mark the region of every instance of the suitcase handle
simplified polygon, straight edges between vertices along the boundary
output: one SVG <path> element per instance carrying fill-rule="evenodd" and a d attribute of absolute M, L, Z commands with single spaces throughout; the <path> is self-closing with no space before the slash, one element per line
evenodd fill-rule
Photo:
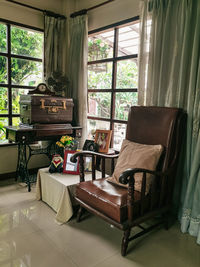
<path fill-rule="evenodd" d="M 62 106 L 57 106 L 54 104 L 52 103 L 57 103 L 57 101 L 55 100 L 51 100 L 51 104 L 53 105 L 45 105 L 45 101 L 44 99 L 40 99 L 41 104 L 40 108 L 43 109 L 45 109 L 45 107 L 48 111 L 48 113 L 58 113 L 59 109 L 64 110 L 66 110 L 66 101 L 64 100 L 60 102 L 62 102 Z"/>

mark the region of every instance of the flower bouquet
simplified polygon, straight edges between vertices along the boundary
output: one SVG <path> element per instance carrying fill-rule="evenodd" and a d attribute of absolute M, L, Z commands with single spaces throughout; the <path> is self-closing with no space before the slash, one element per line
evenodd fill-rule
<path fill-rule="evenodd" d="M 64 148 L 64 150 L 76 150 L 78 145 L 78 143 L 73 137 L 69 136 L 65 135 L 67 136 L 62 136 L 60 140 L 56 142 L 56 146 L 57 144 L 60 148 Z"/>

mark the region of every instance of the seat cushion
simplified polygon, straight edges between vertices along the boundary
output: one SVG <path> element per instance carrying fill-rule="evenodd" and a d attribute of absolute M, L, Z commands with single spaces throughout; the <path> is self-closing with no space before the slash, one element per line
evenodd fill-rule
<path fill-rule="evenodd" d="M 128 191 L 127 189 L 113 184 L 106 181 L 106 178 L 105 178 L 92 181 L 88 181 L 77 184 L 76 189 L 76 199 L 80 200 L 95 209 L 107 216 L 120 223 L 127 220 L 127 195 Z M 135 212 L 134 210 L 135 217 L 138 212 L 140 196 L 141 196 L 140 192 L 135 191 L 134 194 L 135 203 L 134 204 Z"/>
<path fill-rule="evenodd" d="M 151 145 L 141 144 L 129 141 L 130 140 L 124 140 L 121 148 L 119 157 L 116 164 L 114 172 L 112 176 L 108 178 L 108 181 L 115 183 L 122 186 L 127 186 L 120 183 L 119 182 L 119 177 L 121 173 L 130 168 L 141 168 L 150 170 L 154 171 L 155 170 L 163 150 L 163 146 L 161 145 Z M 141 192 L 142 178 L 143 173 L 138 173 L 134 175 L 135 181 L 135 190 Z M 152 175 L 148 174 L 147 173 L 146 184 L 146 194 L 149 192 L 151 183 L 152 183 Z"/>

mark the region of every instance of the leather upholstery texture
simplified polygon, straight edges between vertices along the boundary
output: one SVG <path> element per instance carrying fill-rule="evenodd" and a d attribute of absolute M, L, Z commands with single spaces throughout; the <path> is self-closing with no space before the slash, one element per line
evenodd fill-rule
<path fill-rule="evenodd" d="M 137 143 L 153 145 L 161 144 L 165 149 L 165 155 L 164 160 L 162 163 L 162 171 L 168 168 L 174 156 L 175 151 L 176 147 L 176 139 L 175 141 L 176 133 L 176 129 L 173 129 L 177 126 L 176 123 L 180 112 L 182 111 L 178 108 L 158 107 L 139 106 L 135 106 L 130 109 L 129 113 L 128 122 L 127 126 L 126 139 Z"/>
<path fill-rule="evenodd" d="M 89 205 L 118 222 L 121 223 L 127 220 L 127 189 L 117 185 L 113 185 L 104 179 L 98 179 L 98 180 L 81 183 L 76 186 L 76 197 L 85 203 Z M 136 219 L 138 212 L 138 208 L 141 193 L 135 190 L 134 195 L 135 202 L 134 203 L 134 215 Z M 146 206 L 148 205 L 148 197 L 146 197 L 147 201 Z"/>

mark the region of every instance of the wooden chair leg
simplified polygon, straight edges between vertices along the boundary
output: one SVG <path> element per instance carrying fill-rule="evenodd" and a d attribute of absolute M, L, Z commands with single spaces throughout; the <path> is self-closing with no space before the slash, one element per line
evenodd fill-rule
<path fill-rule="evenodd" d="M 83 212 L 83 208 L 80 206 L 78 210 L 77 215 L 76 221 L 79 222 L 80 222 L 81 216 Z"/>
<path fill-rule="evenodd" d="M 124 231 L 124 233 L 121 246 L 121 254 L 122 256 L 126 256 L 126 253 L 128 245 L 130 233 L 130 229 L 126 229 L 128 230 Z"/>

